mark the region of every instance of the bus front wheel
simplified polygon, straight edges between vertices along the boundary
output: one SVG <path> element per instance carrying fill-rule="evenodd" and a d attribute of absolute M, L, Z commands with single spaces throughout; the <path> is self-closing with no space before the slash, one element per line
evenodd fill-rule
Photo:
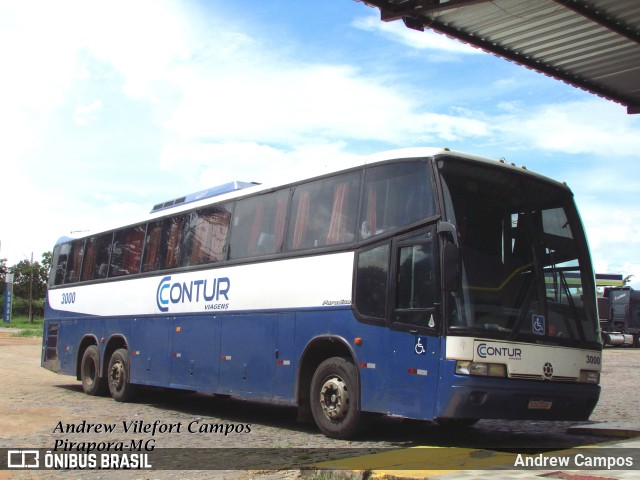
<path fill-rule="evenodd" d="M 361 414 L 359 406 L 359 392 L 357 382 L 357 370 L 353 363 L 341 357 L 332 357 L 321 363 L 316 370 L 311 381 L 311 410 L 316 424 L 324 435 L 332 438 L 345 439 L 354 436 L 361 426 Z"/>
<path fill-rule="evenodd" d="M 91 345 L 86 348 L 82 357 L 80 368 L 80 378 L 82 382 L 83 391 L 87 394 L 93 396 L 106 394 L 107 386 L 105 378 L 100 376 L 99 361 L 99 348 L 95 345 Z"/>
<path fill-rule="evenodd" d="M 130 400 L 134 393 L 134 386 L 129 383 L 130 366 L 128 350 L 124 349 L 118 349 L 113 352 L 109 362 L 108 375 L 107 381 L 110 393 L 113 399 L 120 402 L 126 402 Z"/>

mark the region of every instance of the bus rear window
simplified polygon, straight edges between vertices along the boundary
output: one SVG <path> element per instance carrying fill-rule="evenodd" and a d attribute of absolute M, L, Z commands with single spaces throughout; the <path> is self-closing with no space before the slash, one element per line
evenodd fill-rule
<path fill-rule="evenodd" d="M 49 281 L 50 285 L 62 285 L 64 282 L 65 273 L 71 244 L 67 243 L 55 247 L 53 254 L 52 267 Z"/>

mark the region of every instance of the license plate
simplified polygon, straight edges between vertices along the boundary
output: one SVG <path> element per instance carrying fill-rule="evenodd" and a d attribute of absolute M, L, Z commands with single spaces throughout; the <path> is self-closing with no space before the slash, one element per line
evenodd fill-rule
<path fill-rule="evenodd" d="M 552 407 L 552 401 L 540 400 L 533 400 L 533 399 L 529 401 L 528 405 L 528 409 L 535 410 L 550 410 Z"/>

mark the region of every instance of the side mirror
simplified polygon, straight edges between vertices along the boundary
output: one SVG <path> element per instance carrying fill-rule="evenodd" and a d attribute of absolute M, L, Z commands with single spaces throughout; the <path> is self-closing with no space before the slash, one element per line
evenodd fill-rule
<path fill-rule="evenodd" d="M 457 290 L 459 282 L 459 250 L 456 244 L 444 244 L 442 252 L 442 268 L 443 290 L 449 292 Z"/>
<path fill-rule="evenodd" d="M 459 249 L 457 245 L 458 238 L 456 226 L 449 222 L 442 221 L 438 223 L 437 231 L 447 240 L 453 243 L 445 243 L 442 248 L 442 268 L 443 290 L 449 292 L 457 290 L 459 283 Z"/>

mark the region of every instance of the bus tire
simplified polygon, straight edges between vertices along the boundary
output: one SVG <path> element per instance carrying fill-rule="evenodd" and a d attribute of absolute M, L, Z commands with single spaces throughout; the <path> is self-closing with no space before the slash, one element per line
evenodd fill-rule
<path fill-rule="evenodd" d="M 102 395 L 106 393 L 107 387 L 106 379 L 100 375 L 100 361 L 99 350 L 96 345 L 91 345 L 86 348 L 82 357 L 80 368 L 80 378 L 82 382 L 83 391 L 87 394 L 93 396 Z"/>
<path fill-rule="evenodd" d="M 109 362 L 108 375 L 107 381 L 110 393 L 113 399 L 119 402 L 127 402 L 134 396 L 134 386 L 129 382 L 130 374 L 130 366 L 128 349 L 118 349 L 113 352 Z"/>
<path fill-rule="evenodd" d="M 467 428 L 472 426 L 476 424 L 480 419 L 458 418 L 452 418 L 450 419 L 440 419 L 437 421 L 438 425 L 442 426 L 442 427 L 455 429 L 460 428 Z"/>
<path fill-rule="evenodd" d="M 362 417 L 359 405 L 359 390 L 357 380 L 357 370 L 353 363 L 341 357 L 332 357 L 321 363 L 316 370 L 312 378 L 310 392 L 311 402 L 311 411 L 316 424 L 322 433 L 331 438 L 346 439 L 354 436 L 361 427 Z"/>

